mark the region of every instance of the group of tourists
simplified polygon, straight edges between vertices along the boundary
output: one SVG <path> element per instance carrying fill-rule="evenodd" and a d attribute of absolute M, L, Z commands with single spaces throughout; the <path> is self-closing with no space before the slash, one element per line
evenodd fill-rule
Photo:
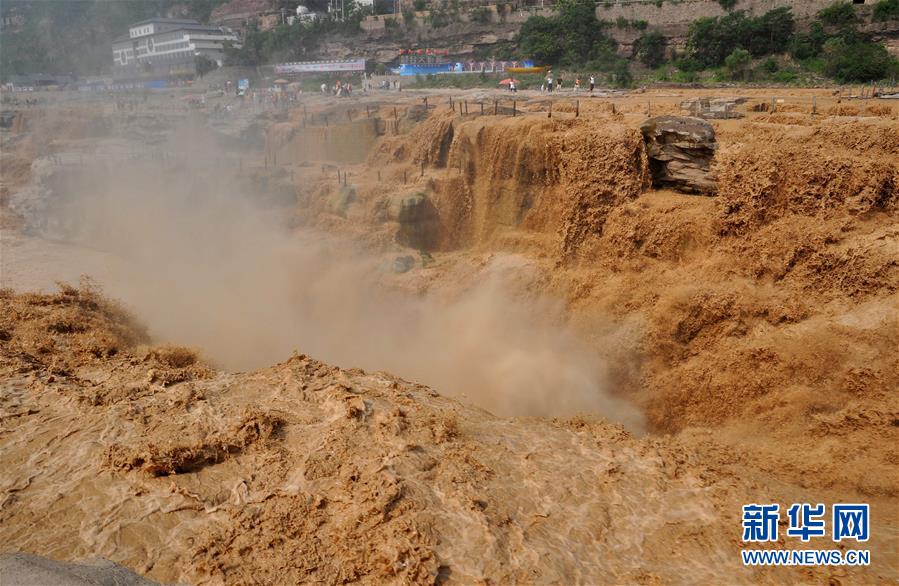
<path fill-rule="evenodd" d="M 347 82 L 345 83 L 338 79 L 333 86 L 329 86 L 326 82 L 321 84 L 320 89 L 322 94 L 329 94 L 339 97 L 347 97 L 351 95 L 353 90 L 352 82 Z"/>
<path fill-rule="evenodd" d="M 554 78 L 552 70 L 549 70 L 544 82 L 541 86 L 541 92 L 545 92 L 549 93 L 558 92 L 563 90 L 563 78 L 560 76 Z M 576 76 L 574 84 L 574 91 L 578 92 L 582 90 L 581 76 Z M 591 74 L 588 79 L 589 91 L 593 93 L 595 86 L 595 76 Z"/>

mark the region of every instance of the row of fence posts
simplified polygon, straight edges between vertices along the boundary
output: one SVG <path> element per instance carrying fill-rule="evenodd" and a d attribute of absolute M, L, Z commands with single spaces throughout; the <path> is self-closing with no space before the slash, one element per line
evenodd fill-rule
<path fill-rule="evenodd" d="M 348 171 L 342 171 L 338 167 L 336 171 L 337 179 L 337 185 L 339 186 L 343 185 L 346 186 L 348 181 Z M 321 165 L 321 172 L 324 176 L 327 172 L 326 165 Z M 291 178 L 293 181 L 293 171 L 291 171 Z M 380 181 L 380 171 L 378 174 Z"/>
<path fill-rule="evenodd" d="M 337 176 L 337 186 L 346 186 L 348 183 L 348 171 L 342 171 L 338 168 L 336 172 Z M 408 174 L 407 170 L 403 170 L 403 183 L 405 186 L 408 182 Z M 424 177 L 425 164 L 422 160 L 420 168 L 421 177 Z M 380 168 L 377 172 L 377 177 L 379 184 L 382 180 L 382 176 Z M 326 166 L 322 164 L 321 171 L 322 175 L 327 174 Z M 291 181 L 294 177 L 293 172 L 291 169 Z"/>
<path fill-rule="evenodd" d="M 458 111 L 460 115 L 469 115 L 468 100 L 456 101 L 450 95 L 448 103 L 449 107 L 455 112 L 458 104 Z M 512 100 L 512 116 L 514 117 L 518 115 L 517 106 L 517 100 Z M 579 117 L 580 111 L 579 100 L 575 100 L 575 118 Z M 494 99 L 494 115 L 498 115 L 498 106 L 499 100 Z M 550 101 L 547 117 L 552 119 L 552 101 Z M 484 102 L 479 102 L 480 110 L 480 115 L 484 115 Z M 428 107 L 427 98 L 423 98 L 426 108 Z M 613 113 L 615 112 L 615 107 L 612 103 Z M 648 114 L 651 108 L 648 106 Z"/>
<path fill-rule="evenodd" d="M 852 90 L 848 90 L 847 97 L 851 98 L 856 97 L 862 99 L 873 98 L 876 94 L 877 88 L 875 83 L 868 92 L 867 88 L 862 88 L 858 95 L 853 95 Z M 461 101 L 454 101 L 450 95 L 449 100 L 449 106 L 455 113 L 456 109 L 454 105 L 458 104 L 458 110 L 460 115 L 467 115 L 469 112 L 467 100 Z M 817 115 L 817 97 L 812 95 L 812 114 Z M 651 100 L 647 100 L 646 117 L 652 117 L 652 107 Z M 575 100 L 575 117 L 579 117 L 580 111 L 579 100 Z M 550 100 L 546 117 L 552 118 L 552 108 L 553 102 Z M 517 101 L 513 99 L 512 116 L 517 116 Z M 498 104 L 499 100 L 494 99 L 494 115 L 498 115 Z M 618 112 L 616 106 L 613 101 L 611 104 L 611 112 L 614 114 Z M 776 110 L 776 97 L 772 97 L 772 106 L 771 111 Z M 479 101 L 480 107 L 480 114 L 484 116 L 484 103 Z M 839 89 L 838 99 L 842 99 L 843 95 L 843 90 Z M 428 99 L 424 98 L 425 107 L 428 108 Z"/>
<path fill-rule="evenodd" d="M 866 86 L 862 86 L 859 90 L 858 94 L 854 96 L 851 86 L 847 91 L 848 93 L 846 97 L 851 98 L 869 99 L 875 97 L 877 93 L 877 87 L 876 83 L 871 86 L 869 93 Z M 843 89 L 839 87 L 838 94 L 838 99 L 843 99 Z"/>
<path fill-rule="evenodd" d="M 307 106 L 304 103 L 303 110 L 303 127 L 314 124 L 316 119 L 314 115 L 310 117 L 307 110 Z M 349 109 L 345 111 L 348 121 L 352 122 L 354 116 L 356 112 L 355 109 Z M 327 114 L 322 114 L 320 120 L 324 122 L 325 127 L 329 127 L 330 116 Z M 372 118 L 372 110 L 370 105 L 366 105 L 366 118 Z M 393 108 L 393 117 L 395 122 L 398 122 L 398 112 L 395 106 Z M 425 98 L 425 104 L 427 108 L 427 98 Z"/>
<path fill-rule="evenodd" d="M 456 101 L 450 95 L 449 100 L 449 107 L 455 112 L 457 103 L 459 115 L 469 115 L 468 100 Z M 338 185 L 347 185 L 347 172 L 337 170 Z M 817 96 L 812 96 L 812 115 L 817 114 Z M 646 116 L 651 118 L 652 112 L 651 100 L 647 100 Z M 512 117 L 517 116 L 517 100 L 512 100 Z M 575 100 L 575 118 L 580 116 L 580 107 L 579 100 Z M 775 111 L 778 98 L 771 96 L 771 112 Z M 277 167 L 277 153 L 272 153 L 271 159 L 273 166 Z M 494 115 L 498 115 L 498 106 L 499 100 L 494 99 Z M 420 176 L 424 178 L 425 164 L 422 160 L 420 168 Z M 428 97 L 423 97 L 423 103 L 426 110 L 430 107 Z M 548 107 L 547 117 L 552 119 L 552 100 Z M 395 105 L 393 111 L 394 122 L 398 122 L 398 112 Z M 370 105 L 366 105 L 366 115 L 369 119 L 372 115 Z M 408 180 L 407 171 L 403 171 L 403 185 L 407 184 Z M 353 110 L 347 110 L 347 118 L 352 122 Z M 306 104 L 304 107 L 304 127 L 308 116 Z M 322 116 L 327 128 L 329 122 L 329 118 L 327 114 Z M 617 110 L 614 102 L 611 102 L 611 111 L 614 115 Z M 484 115 L 484 102 L 479 102 L 481 115 Z M 264 160 L 267 169 L 270 160 L 267 153 Z M 243 159 L 239 158 L 239 169 L 243 171 Z M 874 96 L 876 92 L 876 84 L 872 88 L 870 96 Z M 378 182 L 381 182 L 381 171 L 377 170 Z M 864 98 L 866 92 L 862 90 L 860 97 Z M 291 168 L 291 181 L 295 174 Z M 842 98 L 842 88 L 838 96 Z M 81 156 L 81 163 L 83 166 L 83 156 Z M 460 172 L 463 166 L 460 161 Z M 324 165 L 321 172 L 325 173 Z M 853 97 L 850 90 L 849 97 Z"/>

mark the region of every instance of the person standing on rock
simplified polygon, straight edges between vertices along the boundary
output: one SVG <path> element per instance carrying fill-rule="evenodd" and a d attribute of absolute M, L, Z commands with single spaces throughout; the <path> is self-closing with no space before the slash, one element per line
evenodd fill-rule
<path fill-rule="evenodd" d="M 591 95 L 594 91 L 595 85 L 595 79 L 594 75 L 591 74 L 589 78 L 589 87 Z"/>
<path fill-rule="evenodd" d="M 510 81 L 509 88 L 511 93 L 517 93 L 516 81 L 513 79 L 511 80 Z"/>
<path fill-rule="evenodd" d="M 548 94 L 553 92 L 553 81 L 552 72 L 551 69 L 548 73 L 546 80 Z"/>

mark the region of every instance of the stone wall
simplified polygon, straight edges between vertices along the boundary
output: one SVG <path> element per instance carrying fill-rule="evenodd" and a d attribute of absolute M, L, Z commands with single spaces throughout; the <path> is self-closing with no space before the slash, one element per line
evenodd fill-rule
<path fill-rule="evenodd" d="M 635 0 L 623 2 L 599 3 L 596 10 L 598 19 L 614 21 L 620 17 L 632 20 L 646 20 L 651 27 L 663 27 L 675 25 L 687 25 L 691 22 L 700 18 L 726 15 L 726 13 L 715 0 L 668 0 L 658 3 L 654 0 Z M 740 0 L 733 10 L 742 10 L 750 14 L 760 15 L 770 10 L 784 6 L 791 7 L 794 15 L 798 20 L 812 17 L 820 10 L 832 4 L 834 0 Z"/>

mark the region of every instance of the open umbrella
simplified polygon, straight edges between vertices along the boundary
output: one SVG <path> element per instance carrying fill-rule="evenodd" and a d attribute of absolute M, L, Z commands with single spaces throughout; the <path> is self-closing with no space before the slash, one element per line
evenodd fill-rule
<path fill-rule="evenodd" d="M 519 83 L 519 81 L 511 78 L 507 78 L 507 79 L 502 80 L 498 83 L 501 85 L 508 85 L 514 82 L 515 83 Z"/>

